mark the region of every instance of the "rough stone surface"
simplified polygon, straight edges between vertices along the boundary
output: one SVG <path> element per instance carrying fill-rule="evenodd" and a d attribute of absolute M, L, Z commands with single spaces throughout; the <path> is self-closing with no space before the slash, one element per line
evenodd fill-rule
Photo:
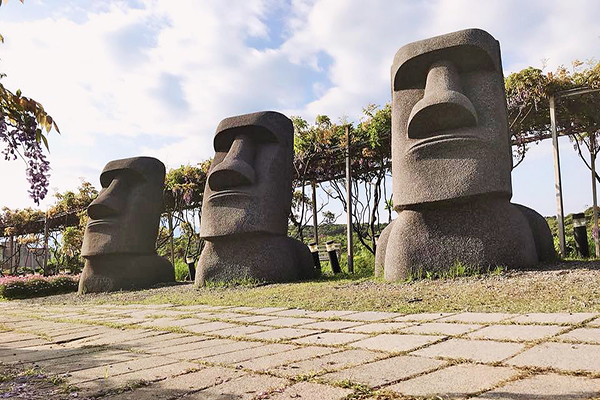
<path fill-rule="evenodd" d="M 375 387 L 391 383 L 407 377 L 425 372 L 436 368 L 443 364 L 442 361 L 410 356 L 398 356 L 366 364 L 336 372 L 330 373 L 322 376 L 323 379 L 333 382 L 348 380 L 355 383 L 365 384 L 371 387 Z"/>
<path fill-rule="evenodd" d="M 122 289 L 145 288 L 161 282 L 175 282 L 174 269 L 170 262 L 156 254 L 155 245 L 163 203 L 163 192 L 165 172 L 165 165 L 153 157 L 135 157 L 111 161 L 105 167 L 100 177 L 102 188 L 98 196 L 88 207 L 89 220 L 85 230 L 81 255 L 87 259 L 79 282 L 79 293 L 113 291 Z"/>
<path fill-rule="evenodd" d="M 402 330 L 402 333 L 424 334 L 443 335 L 460 335 L 478 329 L 482 327 L 482 325 L 470 324 L 446 323 L 424 323 L 422 324 L 414 325 L 409 327 Z"/>
<path fill-rule="evenodd" d="M 328 354 L 336 351 L 337 349 L 313 346 L 297 348 L 292 350 L 271 355 L 252 359 L 238 364 L 239 366 L 257 371 L 261 371 L 266 370 L 286 364 Z"/>
<path fill-rule="evenodd" d="M 452 315 L 438 320 L 435 322 L 450 322 L 473 323 L 492 323 L 511 320 L 511 323 L 516 315 L 515 314 L 497 313 L 480 313 L 466 312 L 454 315 Z"/>
<path fill-rule="evenodd" d="M 594 317 L 598 315 L 593 313 L 529 313 L 517 317 L 511 320 L 511 322 L 529 324 L 533 323 L 554 324 L 577 324 Z"/>
<path fill-rule="evenodd" d="M 564 330 L 564 328 L 557 326 L 545 326 L 531 325 L 527 326 L 519 325 L 493 325 L 469 334 L 468 337 L 476 339 L 491 339 L 500 340 L 523 341 L 532 341 L 553 336 Z"/>
<path fill-rule="evenodd" d="M 523 349 L 524 345 L 516 343 L 507 343 L 491 341 L 456 339 L 450 339 L 450 340 L 416 351 L 410 354 L 426 357 L 438 357 L 456 359 L 464 359 L 482 362 L 496 362 L 504 360 L 516 354 Z"/>
<path fill-rule="evenodd" d="M 516 370 L 504 367 L 495 367 L 483 365 L 467 364 L 452 366 L 393 385 L 386 389 L 405 395 L 412 396 L 439 396 L 443 398 L 462 398 L 493 387 L 503 381 L 510 379 L 518 374 Z"/>
<path fill-rule="evenodd" d="M 387 320 L 396 317 L 400 316 L 402 314 L 386 312 L 368 311 L 360 312 L 345 315 L 338 317 L 343 320 L 364 321 L 370 322 Z"/>
<path fill-rule="evenodd" d="M 512 267 L 532 266 L 550 256 L 548 252 L 553 246 L 548 228 L 542 226 L 541 216 L 529 209 L 523 210 L 509 202 L 512 192 L 510 175 L 512 162 L 499 43 L 487 32 L 477 29 L 468 29 L 408 44 L 397 51 L 391 70 L 392 94 L 392 166 L 394 205 L 399 217 L 381 234 L 376 259 L 376 272 L 389 280 L 397 280 L 425 272 L 441 272 L 458 261 L 471 265 L 500 265 Z"/>
<path fill-rule="evenodd" d="M 330 400 L 341 400 L 353 392 L 352 390 L 309 382 L 300 382 L 289 387 L 282 393 L 278 393 L 270 396 L 270 399 L 275 400 L 309 399 Z"/>
<path fill-rule="evenodd" d="M 320 374 L 327 371 L 344 369 L 351 366 L 373 361 L 386 356 L 384 354 L 366 350 L 358 349 L 356 350 L 347 350 L 293 363 L 286 364 L 271 370 L 274 373 L 288 377 L 292 377 L 300 375 L 305 375 Z"/>
<path fill-rule="evenodd" d="M 208 281 L 226 281 L 250 279 L 275 282 L 292 281 L 315 276 L 316 270 L 308 247 L 297 240 L 287 237 L 288 219 L 292 196 L 293 156 L 293 127 L 290 119 L 279 113 L 268 111 L 226 118 L 218 126 L 214 140 L 215 154 L 205 187 L 200 234 L 207 241 L 197 265 L 196 285 L 202 286 Z"/>
<path fill-rule="evenodd" d="M 293 341 L 302 344 L 326 345 L 330 345 L 345 344 L 357 341 L 368 337 L 368 335 L 352 333 L 325 332 L 301 338 Z"/>
<path fill-rule="evenodd" d="M 576 341 L 587 342 L 600 343 L 600 328 L 579 328 L 559 336 L 556 338 L 568 341 Z"/>
<path fill-rule="evenodd" d="M 383 334 L 353 343 L 350 345 L 354 347 L 392 352 L 409 351 L 427 344 L 432 343 L 443 338 L 443 336 L 423 335 L 412 335 Z"/>
<path fill-rule="evenodd" d="M 550 367 L 561 370 L 570 371 L 587 371 L 596 373 L 600 373 L 600 345 L 577 344 L 561 343 L 544 343 L 527 350 L 506 362 L 509 364 L 519 366 Z"/>
<path fill-rule="evenodd" d="M 540 375 L 512 382 L 481 395 L 476 399 L 483 400 L 518 400 L 545 399 L 578 400 L 598 398 L 600 391 L 600 379 L 593 379 L 582 377 L 549 374 L 545 375 Z"/>
<path fill-rule="evenodd" d="M 373 323 L 361 325 L 350 328 L 345 329 L 344 332 L 363 333 L 380 333 L 397 331 L 407 327 L 411 325 L 410 323 L 394 322 L 388 323 Z"/>
<path fill-rule="evenodd" d="M 246 375 L 239 378 L 228 381 L 216 386 L 208 388 L 194 394 L 187 396 L 185 400 L 250 400 L 262 395 L 264 393 L 288 386 L 290 382 L 285 379 L 262 375 Z"/>

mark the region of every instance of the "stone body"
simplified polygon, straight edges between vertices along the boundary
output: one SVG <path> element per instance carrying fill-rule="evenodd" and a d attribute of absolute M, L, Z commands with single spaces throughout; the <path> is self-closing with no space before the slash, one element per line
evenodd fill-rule
<path fill-rule="evenodd" d="M 82 248 L 82 255 L 86 260 L 79 284 L 79 293 L 112 291 L 123 289 L 148 287 L 161 282 L 174 282 L 174 268 L 168 260 L 156 254 L 155 247 L 161 212 L 163 208 L 163 195 L 165 167 L 161 161 L 150 157 L 136 157 L 108 162 L 101 174 L 100 179 L 102 188 L 98 196 L 88 207 L 89 220 L 85 230 Z"/>
<path fill-rule="evenodd" d="M 555 257 L 551 234 L 545 220 L 533 210 L 509 203 L 512 196 L 511 177 L 512 159 L 499 43 L 487 32 L 477 29 L 468 29 L 408 44 L 397 52 L 391 70 L 392 98 L 392 170 L 394 207 L 400 216 L 381 233 L 376 256 L 376 274 L 391 280 L 403 279 L 414 273 L 450 268 L 456 262 L 485 266 L 529 267 Z"/>
<path fill-rule="evenodd" d="M 292 196 L 293 158 L 293 126 L 290 119 L 279 113 L 268 111 L 226 118 L 218 125 L 214 140 L 215 154 L 205 187 L 200 230 L 200 236 L 207 241 L 197 265 L 196 284 L 202 286 L 208 281 L 229 281 L 251 279 L 274 282 L 291 281 L 313 277 L 316 273 L 308 246 L 287 236 L 288 222 Z"/>

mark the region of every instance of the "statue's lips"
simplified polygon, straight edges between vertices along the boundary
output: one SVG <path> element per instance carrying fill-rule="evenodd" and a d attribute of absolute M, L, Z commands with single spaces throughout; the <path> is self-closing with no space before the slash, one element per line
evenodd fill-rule
<path fill-rule="evenodd" d="M 213 192 L 208 198 L 209 201 L 218 199 L 222 198 L 239 197 L 249 197 L 253 196 L 249 193 L 244 191 L 236 190 L 223 190 L 221 191 Z"/>
<path fill-rule="evenodd" d="M 88 228 L 92 228 L 105 226 L 109 226 L 114 225 L 116 221 L 113 219 L 100 219 L 96 220 L 90 220 L 87 225 Z"/>
<path fill-rule="evenodd" d="M 478 144 L 483 144 L 487 143 L 487 142 L 478 137 L 467 135 L 443 134 L 442 135 L 438 135 L 428 138 L 420 140 L 409 148 L 409 152 L 415 151 L 421 148 L 439 144 L 461 142 L 474 142 Z"/>

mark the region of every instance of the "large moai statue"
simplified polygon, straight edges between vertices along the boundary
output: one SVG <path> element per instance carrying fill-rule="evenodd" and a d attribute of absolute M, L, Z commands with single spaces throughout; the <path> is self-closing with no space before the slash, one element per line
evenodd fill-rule
<path fill-rule="evenodd" d="M 226 118 L 219 124 L 214 139 L 215 155 L 209 172 L 202 205 L 200 235 L 206 242 L 197 265 L 196 285 L 201 286 L 208 281 L 230 281 L 252 279 L 273 282 L 293 281 L 314 276 L 316 272 L 311 254 L 306 245 L 287 236 L 288 224 L 292 195 L 293 159 L 293 126 L 291 120 L 277 112 L 267 111 Z"/>
<path fill-rule="evenodd" d="M 390 280 L 398 280 L 420 271 L 436 272 L 451 267 L 457 261 L 471 265 L 484 266 L 530 267 L 541 261 L 554 259 L 555 255 L 551 233 L 543 217 L 530 208 L 510 203 L 512 195 L 511 179 L 512 157 L 499 43 L 487 32 L 477 29 L 468 29 L 408 44 L 396 53 L 391 70 L 392 98 L 392 155 L 393 203 L 399 217 L 382 232 L 376 254 L 376 273 Z"/>
<path fill-rule="evenodd" d="M 149 157 L 135 157 L 111 161 L 107 164 L 100 175 L 101 189 L 99 195 L 88 207 L 89 220 L 84 235 L 82 250 L 82 255 L 86 260 L 79 284 L 79 293 L 113 291 L 122 289 L 143 288 L 162 282 L 175 282 L 174 269 L 170 262 L 156 253 L 155 246 L 163 203 L 163 193 L 165 173 L 165 165 L 157 159 Z"/>

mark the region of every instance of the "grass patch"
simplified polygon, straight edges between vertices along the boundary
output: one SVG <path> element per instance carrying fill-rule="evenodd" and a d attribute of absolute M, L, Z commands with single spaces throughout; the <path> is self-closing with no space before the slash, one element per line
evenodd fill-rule
<path fill-rule="evenodd" d="M 573 261 L 543 266 L 538 270 L 523 271 L 497 270 L 469 275 L 470 271 L 457 264 L 455 275 L 464 274 L 468 276 L 448 277 L 441 279 L 416 279 L 404 282 L 385 282 L 377 279 L 342 275 L 322 278 L 318 280 L 284 284 L 259 284 L 255 282 L 234 286 L 217 284 L 197 289 L 191 284 L 179 284 L 144 290 L 80 295 L 68 294 L 46 297 L 42 300 L 33 299 L 20 301 L 32 303 L 86 305 L 99 304 L 159 304 L 190 305 L 203 304 L 225 306 L 273 307 L 300 308 L 314 310 L 374 310 L 404 313 L 473 311 L 478 312 L 600 312 L 600 262 Z"/>

